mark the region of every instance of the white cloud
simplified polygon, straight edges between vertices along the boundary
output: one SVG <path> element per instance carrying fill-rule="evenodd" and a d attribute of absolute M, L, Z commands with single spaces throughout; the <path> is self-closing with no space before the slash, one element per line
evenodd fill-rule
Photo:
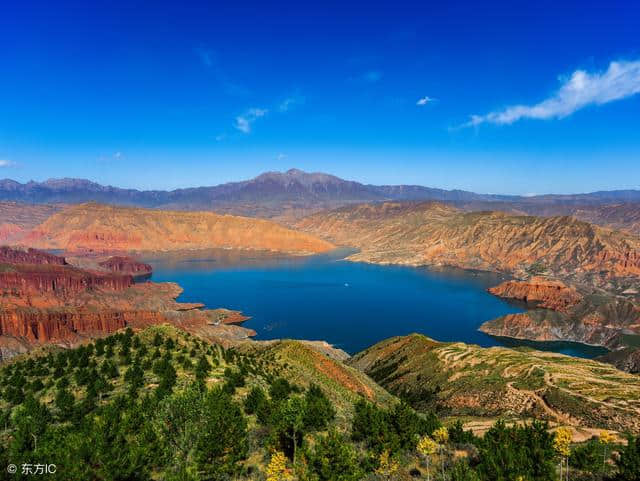
<path fill-rule="evenodd" d="M 115 159 L 119 159 L 122 158 L 123 154 L 122 152 L 118 151 L 114 153 L 113 156 Z"/>
<path fill-rule="evenodd" d="M 301 105 L 305 103 L 305 97 L 301 95 L 296 93 L 296 94 L 290 96 L 286 98 L 279 104 L 278 109 L 281 112 L 286 112 L 290 110 L 298 105 Z"/>
<path fill-rule="evenodd" d="M 16 164 L 12 161 L 4 159 L 0 159 L 0 168 L 10 167 L 14 167 Z"/>
<path fill-rule="evenodd" d="M 611 62 L 607 70 L 603 72 L 590 73 L 583 70 L 576 70 L 563 83 L 556 93 L 550 97 L 534 105 L 515 105 L 483 115 L 472 115 L 470 121 L 463 126 L 475 126 L 484 123 L 491 123 L 501 125 L 511 124 L 523 118 L 540 119 L 563 118 L 589 105 L 600 105 L 631 96 L 640 92 L 640 60 L 635 61 L 623 61 Z"/>
<path fill-rule="evenodd" d="M 421 106 L 428 105 L 426 104 L 432 102 L 436 99 L 426 96 L 424 96 L 417 101 L 416 105 L 419 106 Z"/>
<path fill-rule="evenodd" d="M 269 111 L 266 109 L 256 108 L 252 108 L 247 110 L 244 114 L 240 115 L 235 118 L 234 128 L 248 135 L 251 132 L 252 124 L 258 119 L 265 116 Z"/>
<path fill-rule="evenodd" d="M 287 155 L 283 153 L 279 153 L 276 157 L 276 160 L 282 160 L 288 157 L 287 156 Z"/>

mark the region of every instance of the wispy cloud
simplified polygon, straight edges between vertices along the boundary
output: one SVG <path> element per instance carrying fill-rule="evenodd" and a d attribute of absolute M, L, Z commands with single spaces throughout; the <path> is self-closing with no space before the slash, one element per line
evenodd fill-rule
<path fill-rule="evenodd" d="M 472 115 L 471 120 L 462 126 L 466 127 L 489 123 L 501 125 L 508 125 L 525 118 L 536 119 L 544 119 L 563 118 L 589 105 L 602 105 L 617 100 L 632 96 L 640 92 L 640 60 L 634 61 L 615 61 L 610 63 L 606 71 L 590 73 L 583 70 L 575 70 L 569 78 L 565 79 L 559 89 L 550 97 L 534 105 L 514 105 L 501 110 L 490 112 L 484 115 Z"/>
<path fill-rule="evenodd" d="M 276 160 L 283 160 L 288 157 L 287 156 L 287 155 L 283 153 L 279 153 L 276 157 Z"/>
<path fill-rule="evenodd" d="M 121 159 L 123 157 L 123 153 L 119 151 L 118 151 L 114 153 L 113 156 L 116 159 Z"/>
<path fill-rule="evenodd" d="M 289 96 L 282 100 L 278 106 L 278 110 L 281 112 L 286 112 L 299 105 L 304 104 L 306 100 L 304 96 L 303 96 L 298 93 Z"/>
<path fill-rule="evenodd" d="M 196 47 L 194 51 L 202 64 L 206 69 L 210 71 L 222 88 L 225 93 L 232 96 L 245 96 L 250 93 L 249 89 L 231 80 L 225 73 L 220 66 L 218 61 L 218 57 L 215 51 L 204 47 Z"/>
<path fill-rule="evenodd" d="M 251 132 L 253 123 L 258 119 L 263 117 L 268 114 L 268 109 L 256 108 L 249 108 L 244 114 L 240 115 L 235 118 L 234 128 L 245 134 L 249 134 Z"/>
<path fill-rule="evenodd" d="M 16 163 L 10 160 L 4 159 L 0 159 L 0 168 L 16 167 Z"/>
<path fill-rule="evenodd" d="M 425 96 L 421 98 L 416 102 L 417 107 L 418 106 L 424 106 L 436 100 L 436 99 L 427 96 Z"/>

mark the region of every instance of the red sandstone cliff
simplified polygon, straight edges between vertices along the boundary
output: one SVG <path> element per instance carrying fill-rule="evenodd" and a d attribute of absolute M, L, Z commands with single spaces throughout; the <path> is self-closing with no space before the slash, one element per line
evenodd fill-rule
<path fill-rule="evenodd" d="M 579 294 L 570 288 L 559 288 L 556 294 L 546 288 L 528 288 L 527 282 L 510 282 L 489 290 L 498 295 L 504 293 L 506 297 L 520 298 L 524 295 L 542 298 L 542 304 L 536 308 L 523 313 L 511 314 L 485 322 L 479 329 L 490 335 L 540 341 L 557 341 L 564 340 L 604 346 L 615 350 L 624 344 L 622 334 L 640 334 L 640 307 L 631 300 L 617 296 L 605 295 L 597 292 L 583 295 L 578 301 Z"/>
<path fill-rule="evenodd" d="M 27 264 L 0 262 L 0 361 L 47 343 L 52 343 L 70 346 L 75 345 L 90 337 L 103 336 L 128 326 L 138 328 L 160 323 L 169 323 L 212 340 L 229 343 L 255 335 L 253 331 L 232 324 L 241 323 L 247 319 L 238 312 L 224 309 L 204 310 L 201 304 L 175 302 L 182 289 L 174 283 L 133 283 L 132 275 L 82 269 L 71 265 L 47 264 L 65 259 L 34 251 L 19 251 L 5 248 L 3 260 L 45 262 L 40 264 Z M 107 260 L 107 265 L 121 271 L 136 270 L 146 272 L 148 266 L 128 258 L 114 258 Z M 96 268 L 95 260 L 87 262 Z"/>
<path fill-rule="evenodd" d="M 54 294 L 60 296 L 67 296 L 79 293 L 88 289 L 96 289 L 123 290 L 130 286 L 133 282 L 132 276 L 127 275 L 95 273 L 81 270 L 70 266 L 44 265 L 14 265 L 10 267 L 5 267 L 0 273 L 0 291 L 4 296 L 11 295 L 20 298 L 27 296 L 40 296 L 48 294 Z"/>
<path fill-rule="evenodd" d="M 142 276 L 151 274 L 153 268 L 148 264 L 137 261 L 131 257 L 123 256 L 113 256 L 106 260 L 98 263 L 98 265 L 111 271 L 120 273 L 129 274 L 135 276 Z"/>
<path fill-rule="evenodd" d="M 574 306 L 580 303 L 583 297 L 575 288 L 569 287 L 561 281 L 547 279 L 540 277 L 535 277 L 527 281 L 506 281 L 497 286 L 488 289 L 489 292 L 497 296 L 510 299 L 515 299 L 531 303 L 535 303 L 537 307 L 545 308 L 566 313 Z"/>
<path fill-rule="evenodd" d="M 36 264 L 41 265 L 45 264 L 54 265 L 66 265 L 65 258 L 31 248 L 25 249 L 20 249 L 3 246 L 0 249 L 0 263 L 19 264 Z"/>

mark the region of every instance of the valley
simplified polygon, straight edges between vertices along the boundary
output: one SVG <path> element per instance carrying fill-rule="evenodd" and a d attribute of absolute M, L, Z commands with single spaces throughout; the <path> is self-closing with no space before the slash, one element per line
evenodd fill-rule
<path fill-rule="evenodd" d="M 527 216 L 515 199 L 475 197 L 468 193 L 440 193 L 448 202 L 414 201 L 427 192 L 410 186 L 381 187 L 346 184 L 335 177 L 291 171 L 265 174 L 240 186 L 225 186 L 228 196 L 217 212 L 192 210 L 193 204 L 175 204 L 177 210 L 94 203 L 35 205 L 5 203 L 0 218 L 6 228 L 0 255 L 0 374 L 10 387 L 0 393 L 0 414 L 19 411 L 20 398 L 39 403 L 55 420 L 52 430 L 38 433 L 46 440 L 60 429 L 76 430 L 68 419 L 81 415 L 87 424 L 126 399 L 131 413 L 152 405 L 160 410 L 141 417 L 150 433 L 162 420 L 164 402 L 176 408 L 190 392 L 225 393 L 225 409 L 240 409 L 235 426 L 246 426 L 247 448 L 226 469 L 240 477 L 267 470 L 272 454 L 258 445 L 262 442 L 283 452 L 298 470 L 297 442 L 288 441 L 282 423 L 290 404 L 300 412 L 325 402 L 322 426 L 300 424 L 301 454 L 313 464 L 321 453 L 312 449 L 335 435 L 354 456 L 371 459 L 353 479 L 382 465 L 383 448 L 402 454 L 404 475 L 425 473 L 424 459 L 416 450 L 419 437 L 433 436 L 442 423 L 457 441 L 444 442 L 439 459 L 448 466 L 483 471 L 490 462 L 482 439 L 502 430 L 539 429 L 553 439 L 555 430 L 569 428 L 576 450 L 609 432 L 622 451 L 624 434 L 640 435 L 640 383 L 638 373 L 640 241 L 634 233 L 633 214 L 602 205 L 592 205 L 590 222 L 567 216 Z M 63 198 L 70 185 L 112 195 L 92 185 L 66 181 L 47 185 Z M 66 375 L 63 384 L 30 371 L 49 372 L 56 364 Z M 472 204 L 510 205 L 514 209 L 469 211 Z M 0 441 L 18 453 L 11 429 L 4 428 Z M 390 423 L 382 434 L 365 433 L 378 422 Z M 153 471 L 168 472 L 175 468 L 152 460 Z M 75 368 L 67 372 L 56 360 L 68 357 Z M 126 195 L 138 202 L 147 195 L 129 191 Z M 121 346 L 103 359 L 105 345 Z M 267 187 L 271 192 L 265 202 L 256 202 Z M 275 386 L 289 385 L 281 400 Z M 125 435 L 135 445 L 139 432 Z M 537 420 L 548 424 L 517 427 Z"/>

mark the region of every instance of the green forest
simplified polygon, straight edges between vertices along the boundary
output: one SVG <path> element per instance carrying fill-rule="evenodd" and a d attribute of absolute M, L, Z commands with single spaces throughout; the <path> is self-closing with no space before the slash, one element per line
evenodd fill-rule
<path fill-rule="evenodd" d="M 0 368 L 0 466 L 16 465 L 16 474 L 2 470 L 2 479 L 31 479 L 35 475 L 23 472 L 24 465 L 55 465 L 55 472 L 38 477 L 43 479 L 76 480 L 265 480 L 336 481 L 413 479 L 467 481 L 640 480 L 640 439 L 629 436 L 624 443 L 602 434 L 578 445 L 565 430 L 552 431 L 544 422 L 514 424 L 498 421 L 481 438 L 464 429 L 461 421 L 444 423 L 436 413 L 417 412 L 404 401 L 394 398 L 387 404 L 360 395 L 349 405 L 333 402 L 335 392 L 310 380 L 291 379 L 292 367 L 270 351 L 227 349 L 168 326 L 157 326 L 135 333 L 130 329 L 73 349 L 47 348 L 13 360 Z"/>

